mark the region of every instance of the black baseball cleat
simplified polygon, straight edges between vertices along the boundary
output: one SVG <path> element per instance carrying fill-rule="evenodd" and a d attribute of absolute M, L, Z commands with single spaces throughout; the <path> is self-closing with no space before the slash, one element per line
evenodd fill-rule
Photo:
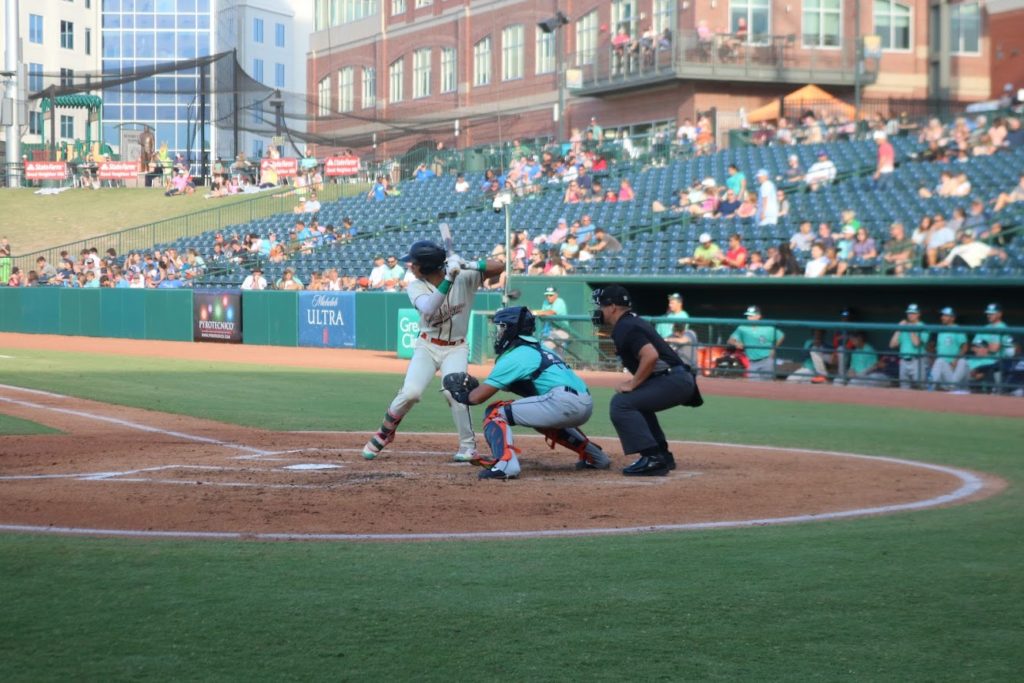
<path fill-rule="evenodd" d="M 671 452 L 665 451 L 662 456 L 669 470 L 676 470 L 676 464 L 674 456 Z"/>
<path fill-rule="evenodd" d="M 503 470 L 489 469 L 483 469 L 478 475 L 478 479 L 484 480 L 485 479 L 506 481 L 517 478 L 518 475 L 507 475 Z"/>
<path fill-rule="evenodd" d="M 629 466 L 623 469 L 624 476 L 664 476 L 668 474 L 670 468 L 664 459 L 660 456 L 641 456 L 639 459 Z"/>

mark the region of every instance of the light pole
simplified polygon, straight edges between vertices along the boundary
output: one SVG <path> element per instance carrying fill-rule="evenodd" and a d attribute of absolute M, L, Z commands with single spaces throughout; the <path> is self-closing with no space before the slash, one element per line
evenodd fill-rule
<path fill-rule="evenodd" d="M 569 23 L 569 18 L 559 9 L 554 16 L 538 23 L 538 27 L 546 34 L 555 33 L 556 79 L 558 93 L 557 132 L 559 144 L 565 139 L 565 85 L 563 37 L 561 28 Z"/>
<path fill-rule="evenodd" d="M 0 97 L 0 107 L 9 102 L 10 110 L 10 118 L 6 132 L 6 183 L 8 187 L 16 187 L 20 185 L 21 157 L 20 123 L 18 119 L 20 106 L 18 75 L 20 38 L 19 33 L 19 0 L 7 0 L 4 9 L 6 31 L 5 38 L 4 77 L 7 92 Z"/>

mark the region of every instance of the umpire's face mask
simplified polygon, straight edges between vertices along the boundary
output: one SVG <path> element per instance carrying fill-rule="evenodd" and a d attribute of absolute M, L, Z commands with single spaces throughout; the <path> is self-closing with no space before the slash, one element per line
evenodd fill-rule
<path fill-rule="evenodd" d="M 592 313 L 591 318 L 592 324 L 595 326 L 601 326 L 605 324 L 605 317 L 603 311 L 603 306 L 595 309 Z"/>

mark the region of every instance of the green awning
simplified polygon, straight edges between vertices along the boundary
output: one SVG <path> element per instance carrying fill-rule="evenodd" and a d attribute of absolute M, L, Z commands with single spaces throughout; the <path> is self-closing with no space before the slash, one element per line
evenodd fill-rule
<path fill-rule="evenodd" d="M 99 96 L 80 94 L 64 95 L 55 97 L 56 107 L 67 108 L 84 108 L 92 110 L 98 109 L 102 107 L 102 100 Z M 42 97 L 40 105 L 41 111 L 48 111 L 50 108 L 51 99 Z"/>

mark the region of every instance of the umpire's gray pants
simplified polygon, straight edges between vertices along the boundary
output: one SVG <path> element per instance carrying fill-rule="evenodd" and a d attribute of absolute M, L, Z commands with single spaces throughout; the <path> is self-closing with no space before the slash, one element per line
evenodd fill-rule
<path fill-rule="evenodd" d="M 926 375 L 925 369 L 926 369 L 924 357 L 905 358 L 900 358 L 899 365 L 899 381 L 901 389 L 906 389 L 919 388 Z"/>
<path fill-rule="evenodd" d="M 515 426 L 529 427 L 540 430 L 578 427 L 586 423 L 592 415 L 593 407 L 593 399 L 589 393 L 577 393 L 566 388 L 559 387 L 541 395 L 521 398 L 512 402 L 508 409 Z"/>

